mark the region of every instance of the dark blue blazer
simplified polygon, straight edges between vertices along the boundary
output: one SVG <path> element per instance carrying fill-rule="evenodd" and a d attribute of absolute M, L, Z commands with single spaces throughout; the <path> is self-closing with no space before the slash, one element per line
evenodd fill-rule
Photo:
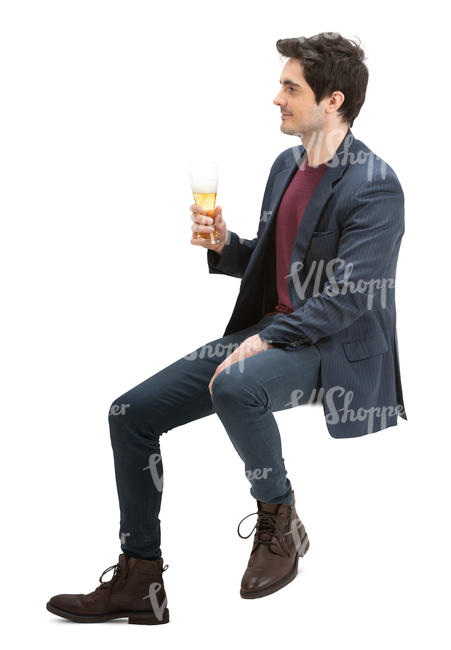
<path fill-rule="evenodd" d="M 365 435 L 397 424 L 398 415 L 406 419 L 400 373 L 396 326 L 395 279 L 398 254 L 404 230 L 404 194 L 395 172 L 349 131 L 330 161 L 307 206 L 294 243 L 288 280 L 288 289 L 294 312 L 280 316 L 260 332 L 262 339 L 292 352 L 307 344 L 315 344 L 321 353 L 321 390 L 311 401 L 323 405 L 329 435 L 339 438 Z M 306 153 L 302 144 L 282 151 L 273 163 L 264 193 L 257 235 L 253 240 L 246 240 L 230 230 L 222 254 L 207 250 L 209 273 L 219 273 L 241 278 L 240 290 L 224 336 L 254 324 L 277 305 L 275 234 L 275 219 L 282 196 Z"/>

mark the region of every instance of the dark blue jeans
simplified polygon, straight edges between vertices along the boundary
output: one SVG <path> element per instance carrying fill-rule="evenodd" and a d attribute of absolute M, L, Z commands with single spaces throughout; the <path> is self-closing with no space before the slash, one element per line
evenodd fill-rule
<path fill-rule="evenodd" d="M 160 434 L 216 412 L 245 466 L 246 476 L 251 484 L 250 492 L 253 497 L 266 503 L 291 503 L 291 485 L 286 472 L 278 427 L 273 413 L 313 401 L 311 395 L 317 395 L 320 385 L 320 353 L 314 344 L 287 351 L 282 348 L 270 348 L 233 364 L 219 373 L 213 382 L 211 395 L 207 387 L 217 367 L 242 341 L 263 329 L 278 314 L 265 317 L 253 326 L 206 343 L 173 363 L 114 400 L 110 408 L 109 423 L 120 510 L 120 537 L 122 550 L 129 555 L 149 559 L 161 558 L 159 517 L 163 485 L 163 467 L 160 450 Z"/>

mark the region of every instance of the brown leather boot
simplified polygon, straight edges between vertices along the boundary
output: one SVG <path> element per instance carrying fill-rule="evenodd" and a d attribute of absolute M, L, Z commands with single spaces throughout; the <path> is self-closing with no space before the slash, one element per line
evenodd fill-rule
<path fill-rule="evenodd" d="M 101 584 L 92 592 L 88 594 L 62 594 L 54 596 L 50 599 L 46 606 L 50 612 L 75 622 L 85 623 L 102 622 L 118 618 L 128 617 L 129 624 L 160 624 L 169 622 L 169 613 L 162 575 L 169 565 L 163 566 L 163 559 L 149 560 L 134 558 L 128 558 L 125 554 L 121 553 L 117 564 L 106 569 L 99 578 Z M 103 582 L 102 578 L 110 569 L 115 569 L 111 581 Z"/>
<path fill-rule="evenodd" d="M 304 556 L 309 547 L 309 541 L 303 525 L 296 513 L 294 491 L 292 491 L 292 504 L 266 504 L 257 500 L 258 511 L 242 519 L 238 527 L 238 535 L 243 538 L 248 538 L 256 530 L 252 549 L 247 568 L 242 578 L 240 593 L 242 598 L 257 598 L 271 594 L 285 586 L 296 577 L 298 569 L 298 558 Z M 239 529 L 241 522 L 253 514 L 258 514 L 258 519 L 255 526 L 247 536 L 241 536 Z"/>

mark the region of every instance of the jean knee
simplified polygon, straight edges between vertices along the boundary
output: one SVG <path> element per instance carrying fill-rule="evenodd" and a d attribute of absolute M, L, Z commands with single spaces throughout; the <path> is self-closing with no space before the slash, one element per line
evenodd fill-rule
<path fill-rule="evenodd" d="M 230 371 L 231 367 L 229 367 L 220 372 L 215 378 L 212 384 L 211 393 L 212 402 L 218 404 L 222 402 L 234 402 L 240 394 L 242 394 L 245 384 L 245 378 L 243 377 L 243 373 L 232 372 Z"/>
<path fill-rule="evenodd" d="M 109 408 L 108 417 L 109 422 L 114 421 L 114 418 L 118 417 L 122 417 L 126 415 L 131 406 L 130 402 L 121 396 L 113 401 Z"/>
<path fill-rule="evenodd" d="M 113 447 L 117 445 L 125 444 L 133 438 L 139 444 L 145 443 L 146 447 L 152 446 L 155 450 L 159 450 L 159 438 L 162 431 L 161 427 L 158 423 L 156 416 L 147 402 L 145 403 L 131 392 L 129 392 L 115 399 L 110 406 L 108 414 L 108 419 L 110 432 L 110 436 Z"/>
<path fill-rule="evenodd" d="M 132 405 L 131 400 L 126 393 L 113 400 L 109 408 L 108 415 L 108 420 L 110 425 L 114 428 L 118 425 L 125 423 L 130 417 L 132 409 Z"/>

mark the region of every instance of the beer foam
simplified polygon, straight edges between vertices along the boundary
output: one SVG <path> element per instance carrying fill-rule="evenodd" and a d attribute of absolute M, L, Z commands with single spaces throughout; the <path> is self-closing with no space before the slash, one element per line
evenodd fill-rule
<path fill-rule="evenodd" d="M 217 192 L 218 178 L 208 178 L 190 177 L 191 188 L 194 193 L 212 194 Z"/>

